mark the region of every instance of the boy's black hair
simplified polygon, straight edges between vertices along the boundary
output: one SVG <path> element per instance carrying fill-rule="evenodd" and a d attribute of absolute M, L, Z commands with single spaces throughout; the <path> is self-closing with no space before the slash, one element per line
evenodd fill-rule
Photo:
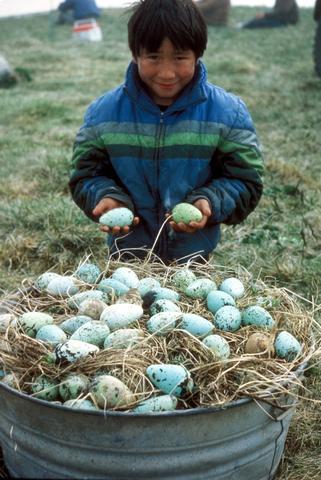
<path fill-rule="evenodd" d="M 128 22 L 128 44 L 134 58 L 138 57 L 144 49 L 149 52 L 156 52 L 166 36 L 178 50 L 191 50 L 195 53 L 196 58 L 200 58 L 203 54 L 207 44 L 207 26 L 203 16 L 196 4 L 191 0 L 140 0 L 135 6 L 132 14 Z"/>

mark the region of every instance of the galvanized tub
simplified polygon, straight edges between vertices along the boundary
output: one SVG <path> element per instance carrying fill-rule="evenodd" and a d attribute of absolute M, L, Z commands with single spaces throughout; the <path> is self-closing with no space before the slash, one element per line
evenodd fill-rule
<path fill-rule="evenodd" d="M 58 478 L 139 480 L 143 479 L 190 480 L 267 480 L 273 478 L 281 458 L 291 418 L 295 407 L 292 397 L 287 398 L 289 409 L 281 410 L 261 401 L 257 402 L 247 398 L 235 401 L 222 408 L 199 408 L 179 411 L 147 414 L 75 410 L 40 400 L 18 392 L 0 382 L 0 439 L 5 462 L 11 476 L 18 478 Z"/>

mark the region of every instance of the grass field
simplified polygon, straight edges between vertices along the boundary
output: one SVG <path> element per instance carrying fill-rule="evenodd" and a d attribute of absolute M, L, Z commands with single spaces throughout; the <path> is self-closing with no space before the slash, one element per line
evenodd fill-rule
<path fill-rule="evenodd" d="M 14 290 L 24 278 L 35 276 L 50 268 L 63 272 L 73 267 L 91 251 L 97 259 L 103 259 L 106 254 L 104 234 L 71 202 L 67 186 L 73 141 L 87 106 L 97 96 L 121 82 L 130 57 L 126 41 L 126 12 L 119 10 L 106 10 L 101 21 L 105 41 L 95 44 L 72 43 L 70 27 L 53 27 L 49 15 L 40 15 L 0 20 L 0 39 L 1 51 L 13 67 L 23 69 L 31 77 L 22 79 L 14 88 L 0 91 L 0 292 Z M 244 223 L 236 227 L 223 228 L 222 242 L 213 255 L 213 261 L 225 265 L 241 264 L 253 274 L 294 292 L 306 308 L 320 320 L 321 224 L 321 81 L 313 71 L 312 50 L 315 25 L 312 18 L 312 10 L 302 9 L 300 23 L 294 27 L 262 31 L 243 31 L 235 29 L 233 25 L 254 15 L 255 9 L 236 7 L 231 10 L 230 28 L 209 28 L 209 42 L 205 57 L 209 80 L 241 96 L 251 111 L 264 151 L 266 166 L 264 195 L 258 208 Z M 321 479 L 321 408 L 310 401 L 301 401 L 292 423 L 277 480 Z M 321 399 L 321 368 L 317 366 L 310 371 L 306 384 L 310 398 Z"/>

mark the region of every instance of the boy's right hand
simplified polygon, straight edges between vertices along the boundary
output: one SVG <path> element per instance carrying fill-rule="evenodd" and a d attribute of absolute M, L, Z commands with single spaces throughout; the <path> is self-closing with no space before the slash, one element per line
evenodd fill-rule
<path fill-rule="evenodd" d="M 126 207 L 124 203 L 118 201 L 111 198 L 103 198 L 96 206 L 92 212 L 95 217 L 99 217 L 110 210 L 117 208 Z M 139 221 L 139 217 L 134 217 L 132 225 L 123 227 L 117 226 L 110 228 L 111 227 L 101 225 L 100 230 L 104 232 L 114 234 L 112 235 L 126 234 L 129 232 L 131 227 L 138 225 Z"/>

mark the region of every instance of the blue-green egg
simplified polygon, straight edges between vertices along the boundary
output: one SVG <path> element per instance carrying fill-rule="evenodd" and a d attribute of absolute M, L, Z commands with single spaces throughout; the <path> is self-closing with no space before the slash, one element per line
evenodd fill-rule
<path fill-rule="evenodd" d="M 75 273 L 75 276 L 84 282 L 90 284 L 95 284 L 98 280 L 101 273 L 100 268 L 96 265 L 92 263 L 84 263 L 78 267 Z"/>
<path fill-rule="evenodd" d="M 99 219 L 99 223 L 106 226 L 111 227 L 111 228 L 117 226 L 121 227 L 130 226 L 134 219 L 134 215 L 132 211 L 125 207 L 115 208 L 110 210 L 102 215 Z"/>
<path fill-rule="evenodd" d="M 49 283 L 52 279 L 61 277 L 62 276 L 58 274 L 53 272 L 45 272 L 39 276 L 36 280 L 35 283 L 35 287 L 39 290 L 44 291 L 47 287 Z"/>
<path fill-rule="evenodd" d="M 173 364 L 154 364 L 147 367 L 146 374 L 155 387 L 166 394 L 182 397 L 193 391 L 194 383 L 189 371 L 184 366 Z"/>
<path fill-rule="evenodd" d="M 45 325 L 53 324 L 54 321 L 52 316 L 43 312 L 38 312 L 32 311 L 34 312 L 27 312 L 21 315 L 18 320 L 18 323 L 22 328 L 25 334 L 33 338 L 35 338 L 38 331 Z"/>
<path fill-rule="evenodd" d="M 89 381 L 88 377 L 82 374 L 68 374 L 59 385 L 59 393 L 62 399 L 65 401 L 78 398 L 82 394 L 87 393 L 89 386 Z"/>
<path fill-rule="evenodd" d="M 62 330 L 66 333 L 71 335 L 72 334 L 80 327 L 85 324 L 85 323 L 90 322 L 93 320 L 91 317 L 83 315 L 77 315 L 66 319 L 62 322 L 59 325 Z"/>
<path fill-rule="evenodd" d="M 107 279 L 103 279 L 97 284 L 97 289 L 111 295 L 114 294 L 118 297 L 125 294 L 129 291 L 130 287 L 129 287 L 123 283 L 113 278 L 105 278 Z"/>
<path fill-rule="evenodd" d="M 150 313 L 151 315 L 155 315 L 157 313 L 170 311 L 177 312 L 181 312 L 180 308 L 177 304 L 170 300 L 164 299 L 159 299 L 152 303 L 150 307 Z"/>
<path fill-rule="evenodd" d="M 161 395 L 154 397 L 152 397 L 142 402 L 133 409 L 132 412 L 139 413 L 148 413 L 168 411 L 173 411 L 176 409 L 178 401 L 174 395 Z"/>
<path fill-rule="evenodd" d="M 161 312 L 151 316 L 146 325 L 149 333 L 159 336 L 165 335 L 175 329 L 178 320 L 182 317 L 182 313 L 170 311 L 165 312 Z"/>
<path fill-rule="evenodd" d="M 35 397 L 42 400 L 51 401 L 58 399 L 59 391 L 58 382 L 50 378 L 45 375 L 41 375 L 36 377 L 34 381 L 32 382 L 31 389 Z"/>
<path fill-rule="evenodd" d="M 185 294 L 189 297 L 196 299 L 200 299 L 202 300 L 206 298 L 210 291 L 218 289 L 214 281 L 207 278 L 200 278 L 196 280 L 195 280 L 189 284 L 185 291 Z"/>
<path fill-rule="evenodd" d="M 215 314 L 218 310 L 224 306 L 228 305 L 232 306 L 236 306 L 236 304 L 234 298 L 226 292 L 218 290 L 213 290 L 208 293 L 206 300 L 208 310 Z"/>
<path fill-rule="evenodd" d="M 300 343 L 292 334 L 286 331 L 281 331 L 276 337 L 274 345 L 277 357 L 284 359 L 287 361 L 293 361 L 297 355 L 299 355 L 302 349 L 302 345 Z"/>
<path fill-rule="evenodd" d="M 108 326 L 105 322 L 97 321 L 91 321 L 93 322 L 88 322 L 81 326 L 71 335 L 70 340 L 78 340 L 101 347 L 103 346 L 106 338 L 109 334 L 110 330 Z"/>
<path fill-rule="evenodd" d="M 275 325 L 275 323 L 272 317 L 269 312 L 262 307 L 257 305 L 252 305 L 254 306 L 249 306 L 245 308 L 242 312 L 242 323 L 244 326 L 253 325 L 270 329 Z"/>
<path fill-rule="evenodd" d="M 201 338 L 210 333 L 214 328 L 213 323 L 201 316 L 196 314 L 190 313 L 185 313 L 182 315 L 182 319 L 179 323 L 177 327 L 184 330 L 188 331 L 190 334 Z"/>
<path fill-rule="evenodd" d="M 69 297 L 78 293 L 79 289 L 75 282 L 74 278 L 68 276 L 64 277 L 60 275 L 59 277 L 53 278 L 48 284 L 46 288 L 47 293 L 55 297 Z"/>
<path fill-rule="evenodd" d="M 65 332 L 59 326 L 52 324 L 48 324 L 50 325 L 45 325 L 41 327 L 38 331 L 36 335 L 36 339 L 54 346 L 58 344 L 67 340 L 67 336 Z"/>
<path fill-rule="evenodd" d="M 172 213 L 172 217 L 175 223 L 181 223 L 188 224 L 191 222 L 200 222 L 202 219 L 202 214 L 200 210 L 191 204 L 182 202 L 178 204 L 173 208 Z"/>
<path fill-rule="evenodd" d="M 156 290 L 156 293 L 155 300 L 164 299 L 166 299 L 174 302 L 178 302 L 180 299 L 180 294 L 174 290 L 170 288 L 165 287 L 161 287 Z"/>
<path fill-rule="evenodd" d="M 204 345 L 210 349 L 218 360 L 224 360 L 230 357 L 230 349 L 229 344 L 226 339 L 219 335 L 214 334 L 206 337 L 202 341 Z"/>
<path fill-rule="evenodd" d="M 84 410 L 95 411 L 100 410 L 95 405 L 90 399 L 72 399 L 65 401 L 63 404 L 63 406 L 74 409 L 79 410 Z"/>
<path fill-rule="evenodd" d="M 237 308 L 233 306 L 228 305 L 220 308 L 216 313 L 214 317 L 214 324 L 216 328 L 220 330 L 232 332 L 238 330 L 241 325 L 241 312 Z"/>
<path fill-rule="evenodd" d="M 184 292 L 190 283 L 191 283 L 196 280 L 196 276 L 193 272 L 193 271 L 188 268 L 183 268 L 175 272 L 175 273 L 172 278 L 171 281 L 176 288 L 180 291 Z"/>
<path fill-rule="evenodd" d="M 139 281 L 138 287 L 138 291 L 141 296 L 142 297 L 148 293 L 149 292 L 161 288 L 161 286 L 160 282 L 156 279 L 152 277 L 145 277 Z"/>

